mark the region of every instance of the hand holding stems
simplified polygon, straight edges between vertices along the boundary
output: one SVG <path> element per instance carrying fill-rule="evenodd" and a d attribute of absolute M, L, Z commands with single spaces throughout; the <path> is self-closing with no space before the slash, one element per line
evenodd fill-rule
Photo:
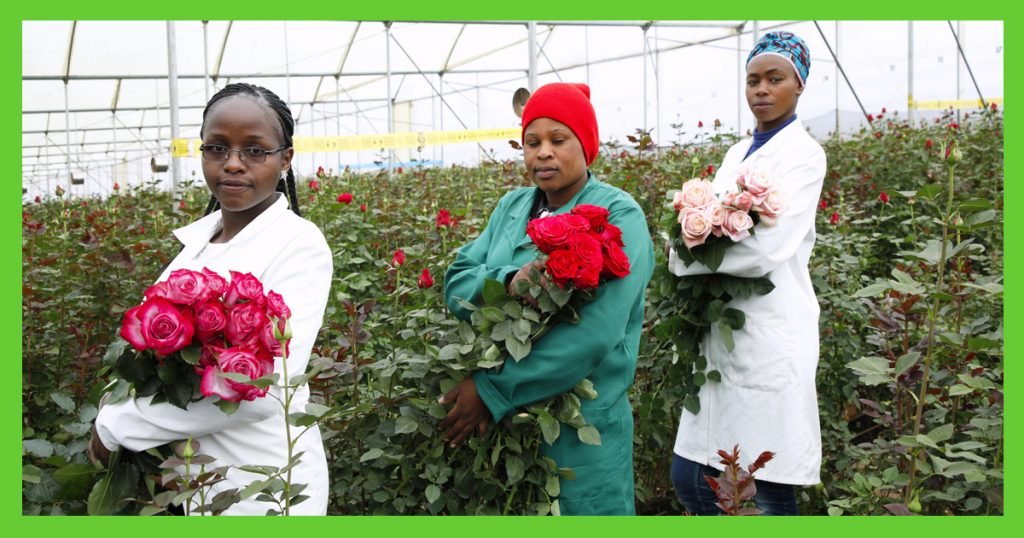
<path fill-rule="evenodd" d="M 454 405 L 439 425 L 439 430 L 444 431 L 443 437 L 446 442 L 450 442 L 450 446 L 454 448 L 460 444 L 475 431 L 480 435 L 484 435 L 491 421 L 491 413 L 477 392 L 473 379 L 470 377 L 462 381 L 446 394 L 439 398 L 439 402 L 446 405 L 454 402 Z"/>
<path fill-rule="evenodd" d="M 539 260 L 534 260 L 525 264 L 514 274 L 507 287 L 507 292 L 510 297 L 518 297 L 534 307 L 537 307 L 537 300 L 529 294 L 524 294 L 520 295 L 516 290 L 518 281 L 525 281 L 532 284 L 535 283 L 542 287 L 547 288 L 549 283 L 545 273 L 545 263 Z M 531 270 L 535 270 L 540 274 L 539 279 L 535 282 L 530 277 Z"/>

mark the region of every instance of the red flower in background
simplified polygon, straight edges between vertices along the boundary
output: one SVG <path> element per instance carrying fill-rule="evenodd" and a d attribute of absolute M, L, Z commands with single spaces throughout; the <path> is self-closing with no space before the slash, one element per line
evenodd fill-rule
<path fill-rule="evenodd" d="M 953 130 L 957 130 L 960 128 L 959 127 L 958 123 L 954 122 L 952 122 L 948 125 L 948 129 Z"/>
<path fill-rule="evenodd" d="M 430 273 L 429 268 L 424 268 L 421 274 L 418 279 L 417 284 L 419 288 L 423 289 L 432 287 L 435 284 Z"/>
<path fill-rule="evenodd" d="M 396 268 L 404 264 L 406 260 L 405 252 L 400 248 L 393 253 L 392 261 L 391 264 Z"/>
<path fill-rule="evenodd" d="M 186 207 L 184 199 L 179 202 L 179 208 L 180 210 L 184 210 Z"/>
<path fill-rule="evenodd" d="M 925 142 L 925 150 L 929 150 L 933 148 L 933 143 L 932 139 L 928 138 Z"/>
<path fill-rule="evenodd" d="M 878 198 L 880 202 L 884 204 L 888 204 L 890 202 L 890 198 L 889 197 L 885 191 L 881 191 Z"/>
<path fill-rule="evenodd" d="M 991 108 L 992 112 L 996 112 L 998 109 L 997 104 L 995 103 L 991 103 Z"/>
<path fill-rule="evenodd" d="M 367 207 L 365 203 L 364 203 L 360 205 L 360 210 L 361 212 L 365 212 L 367 211 Z"/>
<path fill-rule="evenodd" d="M 715 167 L 712 165 L 708 165 L 708 167 L 706 169 L 706 174 L 709 175 L 709 176 L 714 174 L 715 172 Z"/>
<path fill-rule="evenodd" d="M 446 209 L 440 209 L 435 219 L 435 227 L 439 229 L 443 227 L 449 227 L 453 225 L 453 224 L 450 212 Z"/>
<path fill-rule="evenodd" d="M 115 191 L 119 191 L 120 187 L 118 182 L 115 182 L 113 185 L 113 190 Z"/>
<path fill-rule="evenodd" d="M 402 174 L 404 170 L 403 171 L 403 167 L 399 166 L 397 169 L 397 173 L 400 174 Z"/>
<path fill-rule="evenodd" d="M 337 202 L 346 204 L 347 205 L 351 203 L 353 199 L 352 193 L 344 192 L 346 193 L 339 194 L 337 198 Z"/>
<path fill-rule="evenodd" d="M 823 198 L 820 200 L 819 207 L 819 208 L 823 210 L 827 208 L 828 204 L 827 200 Z"/>
<path fill-rule="evenodd" d="M 868 114 L 867 119 L 869 122 L 869 123 L 874 121 L 874 117 L 872 114 Z"/>
<path fill-rule="evenodd" d="M 41 203 L 41 197 L 38 195 L 36 195 L 34 199 L 34 202 L 37 204 Z"/>
<path fill-rule="evenodd" d="M 311 191 L 316 192 L 318 192 L 320 188 L 320 185 L 318 181 L 314 180 L 310 180 L 308 184 Z M 320 170 L 322 171 L 322 166 Z"/>
<path fill-rule="evenodd" d="M 835 225 L 839 223 L 840 219 L 840 215 L 836 212 L 835 212 L 831 215 L 830 220 L 830 224 Z"/>
<path fill-rule="evenodd" d="M 704 126 L 703 122 L 702 121 L 698 121 L 698 123 L 697 127 L 699 128 L 703 128 Z"/>
<path fill-rule="evenodd" d="M 316 172 L 316 176 L 319 178 L 323 178 L 325 176 L 325 172 L 323 166 L 319 166 Z M 314 182 L 311 182 L 311 189 L 312 187 L 312 183 Z"/>

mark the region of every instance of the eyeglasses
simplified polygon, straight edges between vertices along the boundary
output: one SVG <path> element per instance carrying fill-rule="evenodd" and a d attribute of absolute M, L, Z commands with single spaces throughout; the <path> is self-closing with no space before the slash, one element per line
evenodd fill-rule
<path fill-rule="evenodd" d="M 227 160 L 232 152 L 237 152 L 241 160 L 250 163 L 257 164 L 265 162 L 268 155 L 279 152 L 289 147 L 287 146 L 280 147 L 272 150 L 268 150 L 257 146 L 252 146 L 239 149 L 231 149 L 227 146 L 214 144 L 203 144 L 198 147 L 206 161 L 223 161 Z"/>

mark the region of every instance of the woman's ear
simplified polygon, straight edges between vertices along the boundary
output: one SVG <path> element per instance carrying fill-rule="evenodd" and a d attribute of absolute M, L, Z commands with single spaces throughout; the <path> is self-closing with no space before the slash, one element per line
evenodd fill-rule
<path fill-rule="evenodd" d="M 282 172 L 287 172 L 290 168 L 290 164 L 294 156 L 294 148 L 290 147 L 282 151 Z"/>
<path fill-rule="evenodd" d="M 801 82 L 795 92 L 797 96 L 798 96 L 802 95 L 805 85 Z"/>

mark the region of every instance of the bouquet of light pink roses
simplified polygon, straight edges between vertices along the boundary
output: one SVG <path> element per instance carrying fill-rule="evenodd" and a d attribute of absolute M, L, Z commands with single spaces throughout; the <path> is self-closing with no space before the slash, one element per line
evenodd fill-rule
<path fill-rule="evenodd" d="M 783 209 L 783 201 L 779 192 L 764 173 L 747 169 L 741 172 L 736 181 L 738 191 L 726 193 L 721 199 L 716 195 L 712 184 L 709 180 L 695 178 L 685 182 L 681 190 L 673 195 L 673 208 L 678 214 L 677 221 L 679 226 L 674 243 L 681 259 L 688 265 L 696 259 L 715 271 L 723 260 L 725 251 L 729 246 L 750 237 L 754 233 L 755 225 L 773 226 Z"/>
<path fill-rule="evenodd" d="M 291 312 L 280 295 L 272 291 L 264 294 L 262 283 L 253 275 L 232 271 L 230 282 L 205 267 L 202 271 L 180 269 L 172 272 L 167 280 L 159 282 L 144 291 L 145 302 L 125 312 L 119 334 L 132 349 L 123 343 L 112 347 L 115 351 L 107 359 L 116 360 L 115 371 L 122 380 L 121 397 L 134 387 L 136 397 L 154 396 L 153 402 L 166 401 L 184 410 L 189 402 L 217 395 L 219 405 L 227 412 L 233 411 L 239 402 L 266 396 L 270 380 L 254 381 L 273 373 L 275 356 L 286 356 L 290 330 L 287 325 Z"/>

